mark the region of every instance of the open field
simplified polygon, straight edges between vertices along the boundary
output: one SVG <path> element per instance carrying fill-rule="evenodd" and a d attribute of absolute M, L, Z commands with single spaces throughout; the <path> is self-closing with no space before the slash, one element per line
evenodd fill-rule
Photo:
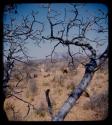
<path fill-rule="evenodd" d="M 21 70 L 24 78 L 16 87 L 16 85 L 18 81 L 21 77 L 16 71 L 13 73 L 12 78 L 9 83 L 10 85 L 10 89 L 17 92 L 22 91 L 21 93 L 14 94 L 18 97 L 29 102 L 34 105 L 37 110 L 35 110 L 31 107 L 28 115 L 26 118 L 25 116 L 27 113 L 28 108 L 28 104 L 14 97 L 13 96 L 6 99 L 4 105 L 5 110 L 9 119 L 9 120 L 32 121 L 50 121 L 51 119 L 50 115 L 49 114 L 45 95 L 45 91 L 50 88 L 50 96 L 53 107 L 54 116 L 58 111 L 63 104 L 69 95 L 72 90 L 77 86 L 82 78 L 84 73 L 84 69 L 83 65 L 79 64 L 75 70 L 71 70 L 67 68 L 67 65 L 63 62 L 58 62 L 53 64 L 51 63 L 42 64 L 40 63 L 30 64 L 29 66 L 17 65 L 17 68 Z M 102 120 L 106 118 L 108 114 L 108 67 L 105 68 L 100 70 L 99 70 L 95 73 L 93 78 L 89 86 L 87 87 L 86 92 L 83 93 L 79 99 L 74 107 L 73 107 L 64 120 L 67 121 L 79 121 Z M 64 72 L 65 68 L 67 72 Z M 10 92 L 10 90 L 7 91 Z"/>

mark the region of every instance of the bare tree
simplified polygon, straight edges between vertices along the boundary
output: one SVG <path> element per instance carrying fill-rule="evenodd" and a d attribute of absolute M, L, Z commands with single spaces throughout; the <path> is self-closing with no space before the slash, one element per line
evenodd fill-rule
<path fill-rule="evenodd" d="M 27 62 L 29 58 L 28 54 L 26 54 L 27 48 L 26 49 L 27 40 L 29 39 L 36 40 L 38 46 L 42 40 L 46 41 L 50 41 L 52 43 L 56 43 L 50 55 L 52 61 L 52 57 L 55 52 L 55 49 L 60 45 L 67 48 L 67 51 L 70 58 L 69 63 L 71 65 L 74 67 L 75 63 L 74 60 L 74 56 L 78 54 L 86 55 L 89 61 L 85 64 L 81 63 L 85 66 L 85 72 L 83 77 L 79 84 L 72 92 L 69 96 L 68 98 L 58 112 L 54 117 L 53 114 L 51 102 L 49 96 L 49 88 L 46 92 L 46 97 L 48 104 L 48 108 L 51 115 L 52 121 L 63 121 L 66 116 L 70 111 L 83 92 L 85 91 L 88 85 L 89 85 L 94 74 L 100 67 L 104 61 L 108 58 L 108 45 L 105 51 L 99 55 L 98 55 L 96 50 L 94 46 L 93 45 L 94 43 L 98 46 L 104 45 L 106 40 L 107 42 L 108 30 L 107 24 L 108 22 L 108 14 L 99 9 L 99 10 L 96 11 L 99 13 L 99 16 L 91 16 L 87 17 L 85 16 L 81 16 L 80 11 L 81 4 L 66 4 L 63 14 L 65 16 L 62 16 L 60 11 L 55 10 L 52 6 L 52 4 L 48 4 L 44 6 L 43 7 L 43 8 L 47 9 L 47 18 L 49 25 L 50 29 L 50 33 L 46 35 L 44 33 L 44 24 L 38 21 L 36 17 L 39 13 L 32 11 L 32 12 L 29 18 L 29 15 L 25 17 L 23 15 L 22 21 L 16 23 L 17 19 L 12 16 L 10 16 L 9 22 L 4 22 L 3 26 L 4 28 L 3 34 L 4 36 L 4 41 L 3 39 L 4 45 L 4 51 L 3 55 L 4 59 L 4 73 L 3 84 L 3 88 L 5 91 L 8 86 L 9 88 L 9 81 L 16 62 L 26 63 Z M 25 117 L 29 114 L 30 108 L 36 109 L 35 106 L 25 100 L 24 100 L 17 96 L 17 92 L 13 92 L 9 93 L 8 97 L 12 96 L 27 104 L 28 110 L 25 116 Z M 4 15 L 8 13 L 12 14 L 13 12 L 16 14 L 18 13 L 15 5 L 12 6 L 8 5 L 5 9 Z M 91 39 L 88 35 L 88 33 L 91 33 L 94 32 L 98 34 L 98 37 L 95 37 Z M 73 52 L 71 48 L 74 47 L 81 49 L 77 52 Z M 71 6 L 71 10 L 67 10 L 66 6 Z M 5 99 L 5 94 L 3 97 L 3 103 Z M 103 34 L 103 38 L 100 37 L 100 34 Z M 18 81 L 16 85 L 17 88 L 19 83 L 19 81 Z M 67 16 L 69 14 L 72 16 Z M 87 5 L 82 5 L 85 6 Z"/>
<path fill-rule="evenodd" d="M 108 45 L 104 52 L 103 52 L 99 57 L 95 48 L 92 44 L 95 43 L 97 46 L 100 45 L 100 47 L 103 40 L 103 38 L 100 38 L 100 34 L 103 33 L 104 38 L 106 39 L 108 31 L 108 24 L 107 26 L 108 17 L 107 13 L 103 12 L 103 10 L 97 10 L 98 14 L 99 12 L 101 14 L 98 16 L 91 16 L 86 18 L 86 15 L 85 17 L 80 15 L 80 7 L 83 7 L 79 4 L 71 4 L 67 6 L 71 6 L 71 10 L 69 10 L 72 17 L 68 19 L 67 20 L 67 15 L 66 17 L 68 11 L 67 11 L 65 7 L 64 14 L 65 12 L 63 19 L 61 18 L 59 18 L 60 12 L 57 11 L 53 9 L 52 4 L 47 4 L 49 5 L 45 8 L 48 8 L 48 12 L 47 17 L 49 24 L 50 28 L 50 32 L 48 36 L 43 36 L 43 39 L 53 42 L 57 42 L 54 47 L 51 53 L 51 58 L 57 46 L 62 45 L 68 48 L 68 53 L 71 59 L 70 62 L 74 67 L 74 58 L 73 60 L 74 55 L 81 53 L 83 56 L 84 54 L 88 57 L 89 61 L 90 62 L 86 62 L 86 64 L 82 64 L 85 66 L 85 72 L 83 77 L 79 84 L 71 93 L 68 98 L 64 103 L 57 114 L 51 119 L 54 121 L 63 121 L 66 116 L 70 111 L 83 92 L 85 91 L 87 87 L 90 83 L 92 79 L 94 74 L 99 68 L 102 64 L 108 57 Z M 90 32 L 91 33 L 95 32 L 98 34 L 98 38 L 90 39 L 88 35 L 86 35 Z M 71 46 L 73 47 L 77 46 L 78 47 L 83 51 L 81 52 L 74 52 L 76 53 L 71 52 Z M 49 108 L 50 110 L 51 108 L 51 107 L 48 102 Z M 58 30 L 54 30 L 56 29 L 56 27 L 60 27 L 62 28 L 57 28 Z M 72 31 L 74 34 L 71 36 Z"/>
<path fill-rule="evenodd" d="M 2 99 L 4 103 L 6 97 L 8 98 L 13 96 L 21 101 L 22 101 L 28 105 L 28 112 L 26 116 L 28 115 L 30 108 L 31 105 L 34 109 L 36 109 L 33 105 L 17 96 L 18 93 L 20 93 L 20 92 L 16 92 L 14 88 L 14 91 L 10 91 L 10 93 L 7 93 L 7 89 L 10 89 L 10 85 L 9 82 L 11 78 L 12 72 L 14 72 L 14 70 L 17 70 L 19 74 L 21 74 L 22 77 L 21 78 L 14 87 L 18 87 L 18 84 L 24 79 L 22 75 L 22 73 L 16 66 L 17 63 L 24 63 L 27 65 L 29 61 L 29 57 L 30 58 L 27 53 L 28 52 L 26 46 L 28 42 L 27 43 L 27 39 L 31 39 L 36 41 L 37 45 L 39 45 L 39 43 L 41 40 L 40 35 L 41 37 L 41 33 L 43 30 L 43 24 L 37 20 L 37 18 L 38 12 L 34 12 L 33 10 L 29 18 L 28 14 L 26 17 L 23 16 L 20 22 L 18 22 L 15 16 L 18 12 L 17 11 L 17 6 L 14 4 L 10 4 L 12 5 L 6 5 L 4 9 L 4 14 L 3 31 L 3 43 L 4 47 L 3 54 L 4 74 L 3 83 L 3 95 Z M 8 21 L 4 19 L 8 17 L 9 18 Z M 34 28 L 35 26 L 35 30 Z M 39 30 L 38 28 L 39 26 Z"/>

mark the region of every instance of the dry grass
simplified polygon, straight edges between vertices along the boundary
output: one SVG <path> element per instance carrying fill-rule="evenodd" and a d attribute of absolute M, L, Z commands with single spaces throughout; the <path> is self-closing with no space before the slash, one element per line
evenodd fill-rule
<path fill-rule="evenodd" d="M 48 112 L 46 99 L 45 95 L 45 91 L 50 88 L 50 95 L 51 101 L 53 105 L 53 110 L 54 114 L 56 114 L 67 98 L 70 93 L 79 83 L 83 76 L 84 72 L 85 71 L 83 66 L 81 65 L 78 66 L 77 70 L 71 71 L 65 74 L 63 74 L 62 69 L 66 66 L 62 63 L 57 63 L 53 65 L 49 64 L 51 67 L 47 64 L 48 68 L 43 72 L 39 72 L 41 65 L 38 67 L 34 67 L 38 69 L 39 69 L 37 73 L 39 77 L 30 79 L 28 82 L 22 81 L 18 89 L 21 89 L 23 92 L 18 96 L 23 99 L 28 101 L 37 107 L 37 111 L 32 109 L 26 118 L 24 118 L 25 114 L 27 111 L 27 106 L 21 101 L 12 97 L 11 98 L 7 98 L 4 104 L 5 110 L 8 116 L 9 120 L 16 120 L 37 121 L 48 121 L 52 120 Z M 88 86 L 86 91 L 88 92 L 90 97 L 89 97 L 84 94 L 77 100 L 76 104 L 72 109 L 68 115 L 66 116 L 65 120 L 69 121 L 96 120 L 102 120 L 106 118 L 108 114 L 108 72 L 105 68 L 105 70 L 101 70 L 96 72 L 89 86 Z M 15 108 L 16 111 L 20 110 L 19 111 L 18 115 L 16 112 L 16 118 L 14 119 L 10 111 L 9 113 L 10 105 L 8 104 L 13 104 Z M 15 87 L 15 82 L 11 82 L 12 86 L 12 90 L 14 85 Z"/>
<path fill-rule="evenodd" d="M 101 120 L 102 118 L 102 120 L 106 118 L 108 115 L 108 92 L 106 91 L 97 95 L 96 94 L 90 97 L 90 100 L 86 102 L 83 106 L 83 109 L 86 110 L 91 110 L 95 112 L 97 114 L 95 115 L 97 120 Z"/>
<path fill-rule="evenodd" d="M 4 107 L 5 111 L 6 109 L 6 113 L 7 115 L 9 120 L 14 121 L 21 121 L 22 119 L 21 114 L 20 113 L 15 111 L 15 105 L 13 103 L 9 102 L 6 101 Z"/>

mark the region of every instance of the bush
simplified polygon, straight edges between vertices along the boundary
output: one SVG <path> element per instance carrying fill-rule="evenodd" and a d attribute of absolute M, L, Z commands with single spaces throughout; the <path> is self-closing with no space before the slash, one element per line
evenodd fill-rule
<path fill-rule="evenodd" d="M 35 113 L 41 117 L 45 117 L 45 111 L 41 110 L 42 109 L 39 109 L 35 110 Z"/>
<path fill-rule="evenodd" d="M 15 107 L 14 104 L 10 103 L 12 102 L 8 102 L 4 104 L 4 107 L 6 111 L 11 110 Z"/>
<path fill-rule="evenodd" d="M 13 76 L 14 80 L 18 81 L 21 80 L 22 76 L 20 75 L 18 74 L 20 73 L 15 73 Z"/>
<path fill-rule="evenodd" d="M 28 82 L 28 88 L 30 93 L 31 91 L 31 94 L 35 95 L 37 91 L 36 81 L 35 83 L 34 79 L 30 79 Z"/>
<path fill-rule="evenodd" d="M 90 101 L 86 102 L 84 106 L 85 111 L 86 110 L 90 109 L 98 113 L 98 116 L 96 116 L 102 118 L 100 119 L 105 119 L 107 117 L 108 113 L 108 92 L 106 91 L 97 95 L 96 94 L 90 97 Z"/>
<path fill-rule="evenodd" d="M 47 109 L 45 103 L 43 102 L 41 102 L 39 107 L 36 111 L 35 109 L 35 113 L 41 117 L 45 117 Z"/>
<path fill-rule="evenodd" d="M 22 120 L 22 117 L 20 113 L 15 111 L 15 105 L 14 104 L 10 102 L 7 102 L 4 104 L 4 108 L 7 114 L 7 116 L 9 120 L 18 121 Z"/>
<path fill-rule="evenodd" d="M 67 85 L 67 89 L 74 90 L 75 86 L 75 85 L 71 83 Z"/>

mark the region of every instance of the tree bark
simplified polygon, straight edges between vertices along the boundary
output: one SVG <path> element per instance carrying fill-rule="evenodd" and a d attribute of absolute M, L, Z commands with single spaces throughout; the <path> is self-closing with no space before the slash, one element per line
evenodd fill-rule
<path fill-rule="evenodd" d="M 63 121 L 66 116 L 70 111 L 75 104 L 77 100 L 78 100 L 81 95 L 85 90 L 90 83 L 93 77 L 95 70 L 102 62 L 103 61 L 105 61 L 107 59 L 108 55 L 108 46 L 107 48 L 103 54 L 99 57 L 100 58 L 96 60 L 94 59 L 91 60 L 90 63 L 89 62 L 86 66 L 85 73 L 81 81 L 78 86 L 74 89 L 70 95 L 61 108 L 57 114 L 53 117 L 52 121 Z"/>
<path fill-rule="evenodd" d="M 53 121 L 62 121 L 69 112 L 71 109 L 75 104 L 78 99 L 86 88 L 90 82 L 92 78 L 94 73 L 92 72 L 90 73 L 86 72 L 83 77 L 83 78 L 80 83 L 77 87 L 78 88 L 75 88 L 66 101 L 58 113 L 53 119 Z"/>

